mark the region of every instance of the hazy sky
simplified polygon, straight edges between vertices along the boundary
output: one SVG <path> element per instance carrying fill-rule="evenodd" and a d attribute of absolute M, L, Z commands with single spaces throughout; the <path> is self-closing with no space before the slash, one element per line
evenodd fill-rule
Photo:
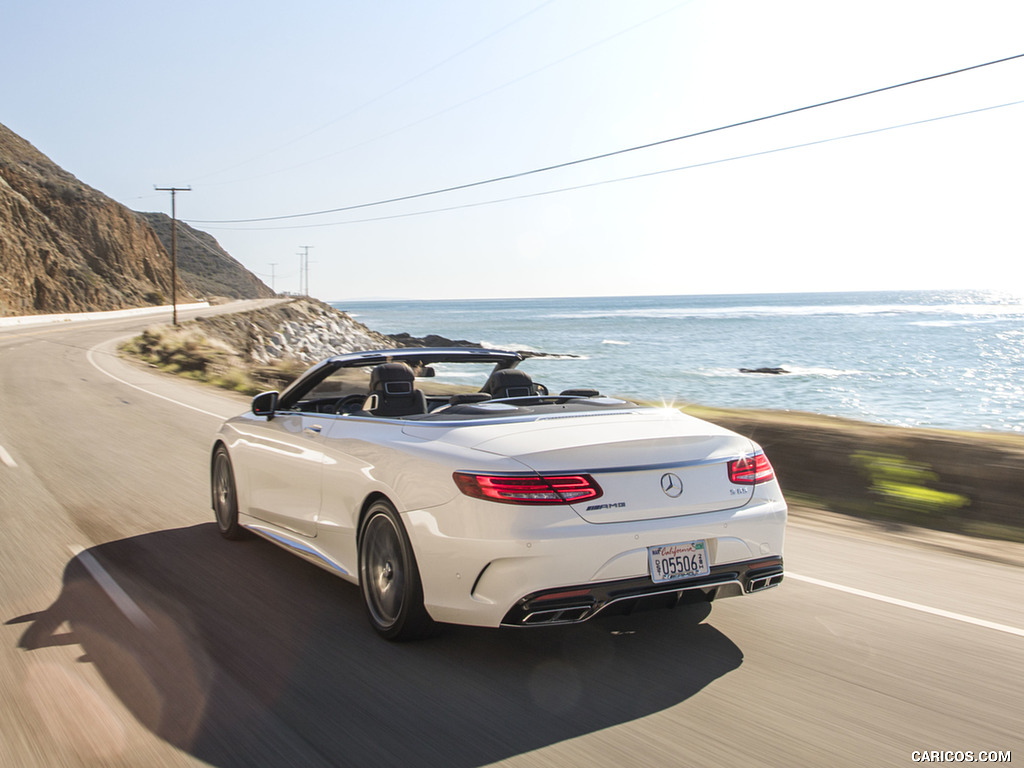
<path fill-rule="evenodd" d="M 997 288 L 1024 294 L 1024 103 L 1024 58 L 700 137 L 468 189 L 326 215 L 247 223 L 200 223 L 281 216 L 348 207 L 484 181 L 694 133 L 1024 53 L 1024 4 L 1018 0 L 686 0 L 576 0 L 391 2 L 187 0 L 177 2 L 36 0 L 5 3 L 0 11 L 0 120 L 78 178 L 135 210 L 170 212 L 170 197 L 153 186 L 193 186 L 178 196 L 178 216 L 215 236 L 230 253 L 280 291 L 299 289 L 300 246 L 310 246 L 310 293 L 326 300 L 365 297 L 415 298 L 720 293 L 905 288 Z"/>

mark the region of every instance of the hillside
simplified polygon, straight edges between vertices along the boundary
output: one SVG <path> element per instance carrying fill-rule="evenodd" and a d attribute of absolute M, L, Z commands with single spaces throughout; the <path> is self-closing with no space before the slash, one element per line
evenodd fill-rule
<path fill-rule="evenodd" d="M 171 258 L 157 231 L 164 232 L 169 244 L 169 218 L 160 214 L 138 214 L 77 179 L 11 130 L 0 124 L 0 316 L 9 316 L 121 309 L 169 303 L 171 295 Z M 182 225 L 178 239 L 179 271 L 178 300 L 183 303 L 201 297 L 259 298 L 273 295 L 271 290 L 220 248 L 212 237 Z"/>
<path fill-rule="evenodd" d="M 153 231 L 139 220 L 131 211 L 66 172 L 22 138 L 0 124 L 0 315 L 12 315 L 116 309 L 143 306 L 170 293 L 170 261 Z"/>
<path fill-rule="evenodd" d="M 236 299 L 267 298 L 275 296 L 273 290 L 245 268 L 221 247 L 215 238 L 178 220 L 177 225 L 177 251 L 179 280 L 193 292 L 204 297 L 224 297 Z M 166 250 L 171 251 L 171 218 L 164 213 L 139 212 L 135 214 L 154 230 Z"/>

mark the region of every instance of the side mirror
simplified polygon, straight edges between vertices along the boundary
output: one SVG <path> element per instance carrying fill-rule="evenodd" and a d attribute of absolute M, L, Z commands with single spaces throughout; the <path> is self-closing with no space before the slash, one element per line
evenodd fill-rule
<path fill-rule="evenodd" d="M 256 395 L 253 399 L 251 408 L 254 415 L 261 416 L 265 416 L 269 419 L 272 419 L 277 407 L 279 393 L 276 391 L 271 391 Z"/>

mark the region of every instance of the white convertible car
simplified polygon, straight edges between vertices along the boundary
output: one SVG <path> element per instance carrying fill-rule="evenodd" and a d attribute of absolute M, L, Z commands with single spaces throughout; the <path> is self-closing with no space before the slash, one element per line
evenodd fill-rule
<path fill-rule="evenodd" d="M 771 465 L 760 448 L 747 438 L 669 408 L 643 406 L 581 388 L 552 394 L 517 367 L 524 360 L 518 353 L 470 348 L 444 349 L 410 348 L 338 355 L 316 365 L 283 391 L 258 394 L 250 412 L 225 421 L 215 438 L 211 457 L 212 502 L 220 532 L 231 540 L 253 532 L 360 586 L 372 626 L 387 639 L 411 639 L 430 633 L 438 622 L 494 627 L 550 625 L 585 621 L 605 609 L 704 601 L 757 593 L 783 581 L 783 543 L 787 508 Z"/>

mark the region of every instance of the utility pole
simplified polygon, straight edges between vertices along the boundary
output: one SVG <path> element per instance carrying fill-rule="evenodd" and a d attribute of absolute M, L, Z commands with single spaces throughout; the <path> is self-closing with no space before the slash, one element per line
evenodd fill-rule
<path fill-rule="evenodd" d="M 305 296 L 309 297 L 309 264 L 308 255 L 309 249 L 314 246 L 305 245 L 299 247 L 305 250 L 301 255 L 300 268 L 300 293 Z M 303 273 L 305 277 L 305 281 L 303 286 Z"/>
<path fill-rule="evenodd" d="M 271 271 L 272 286 L 272 290 L 276 296 L 275 273 L 275 268 L 277 263 L 270 263 Z"/>
<path fill-rule="evenodd" d="M 176 193 L 180 191 L 191 191 L 191 186 L 183 188 L 172 187 L 162 188 L 154 186 L 155 191 L 168 191 L 171 193 L 172 209 L 172 222 L 171 245 L 172 267 L 172 319 L 173 325 L 178 326 L 177 313 L 177 302 L 176 298 L 177 290 L 177 267 L 176 244 Z"/>

